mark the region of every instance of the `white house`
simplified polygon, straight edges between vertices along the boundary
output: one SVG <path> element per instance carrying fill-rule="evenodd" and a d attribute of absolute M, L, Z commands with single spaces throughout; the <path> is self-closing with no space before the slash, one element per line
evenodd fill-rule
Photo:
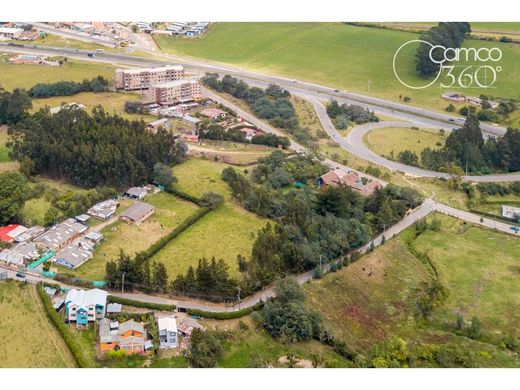
<path fill-rule="evenodd" d="M 99 289 L 93 289 L 86 291 L 84 290 L 72 289 L 68 291 L 65 301 L 65 314 L 68 321 L 75 322 L 79 325 L 85 325 L 96 320 L 104 318 L 106 310 L 107 292 Z"/>
<path fill-rule="evenodd" d="M 167 348 L 176 348 L 178 345 L 178 333 L 176 319 L 173 317 L 162 317 L 158 319 L 159 338 L 160 342 L 160 348 L 166 349 Z"/>

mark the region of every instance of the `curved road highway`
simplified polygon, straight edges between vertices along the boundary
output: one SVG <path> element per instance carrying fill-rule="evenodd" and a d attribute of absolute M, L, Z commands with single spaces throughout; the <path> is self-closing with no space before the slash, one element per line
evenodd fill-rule
<path fill-rule="evenodd" d="M 412 128 L 416 123 L 393 121 L 379 122 L 369 123 L 357 126 L 350 130 L 346 138 L 342 137 L 335 128 L 327 114 L 324 105 L 319 101 L 313 100 L 312 102 L 322 125 L 331 138 L 347 151 L 363 159 L 385 167 L 391 170 L 400 171 L 411 176 L 439 178 L 450 178 L 450 174 L 443 172 L 439 172 L 422 169 L 387 159 L 371 151 L 364 143 L 363 138 L 368 132 L 378 129 L 390 128 L 403 127 Z M 497 182 L 520 181 L 520 172 L 515 173 L 491 175 L 471 175 L 463 176 L 463 180 L 471 182 Z"/>

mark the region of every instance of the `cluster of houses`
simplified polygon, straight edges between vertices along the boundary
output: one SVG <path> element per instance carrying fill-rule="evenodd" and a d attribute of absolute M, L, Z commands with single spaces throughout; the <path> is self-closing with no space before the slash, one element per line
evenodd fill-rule
<path fill-rule="evenodd" d="M 153 342 L 143 323 L 132 319 L 122 322 L 115 320 L 121 317 L 122 305 L 117 303 L 108 303 L 108 292 L 95 288 L 90 290 L 76 289 L 71 289 L 64 294 L 60 293 L 55 288 L 47 286 L 44 290 L 49 296 L 57 313 L 64 309 L 63 315 L 66 322 L 79 328 L 86 328 L 95 323 L 97 330 L 97 344 L 101 353 L 118 350 L 123 350 L 128 354 L 146 354 L 154 348 Z M 204 331 L 206 329 L 194 319 L 186 315 L 177 315 L 157 313 L 155 317 L 158 331 L 157 338 L 157 345 L 161 349 L 188 349 L 191 335 L 194 329 L 198 328 Z"/>
<path fill-rule="evenodd" d="M 118 23 L 106 22 L 54 22 L 48 24 L 56 28 L 67 30 L 69 30 L 94 37 L 101 41 L 106 41 L 107 44 L 113 45 L 116 47 L 126 47 L 131 43 L 128 32 L 123 26 Z"/>
<path fill-rule="evenodd" d="M 47 229 L 37 226 L 29 228 L 16 224 L 8 225 L 0 228 L 0 241 L 11 246 L 0 252 L 0 261 L 13 268 L 20 269 L 27 267 L 31 269 L 35 268 L 44 262 L 50 260 L 56 264 L 71 269 L 75 269 L 93 257 L 94 250 L 97 244 L 102 241 L 103 235 L 96 229 L 88 227 L 87 223 L 91 217 L 106 221 L 115 217 L 116 210 L 120 202 L 116 199 L 109 199 L 96 204 L 87 210 L 87 214 L 82 214 L 73 218 L 69 218 Z M 147 203 L 141 201 L 153 188 L 149 187 L 132 187 L 125 192 L 125 197 L 136 201 L 118 215 L 119 219 L 125 222 L 138 225 L 154 214 L 155 208 Z"/>
<path fill-rule="evenodd" d="M 209 22 L 180 22 L 160 23 L 156 22 L 152 23 L 146 22 L 137 22 L 135 24 L 140 31 L 146 33 L 153 35 L 170 35 L 190 37 L 196 37 L 201 35 L 205 33 L 209 27 Z M 156 26 L 164 25 L 166 23 L 166 27 L 162 29 L 156 28 Z"/>
<path fill-rule="evenodd" d="M 40 37 L 42 33 L 35 29 L 30 25 L 19 23 L 15 23 L 8 22 L 4 23 L 0 23 L 0 41 L 13 40 L 28 41 L 32 41 Z"/>
<path fill-rule="evenodd" d="M 480 107 L 485 100 L 478 97 L 472 96 L 466 96 L 460 93 L 454 92 L 446 92 L 441 95 L 443 99 L 450 101 L 461 103 L 468 103 Z M 500 102 L 493 100 L 486 100 L 489 104 L 492 109 L 497 108 Z"/>
<path fill-rule="evenodd" d="M 45 57 L 37 55 L 21 54 L 9 58 L 8 61 L 9 63 L 17 65 L 30 65 L 47 66 L 58 67 L 62 65 L 59 62 L 55 61 L 48 61 Z"/>
<path fill-rule="evenodd" d="M 363 196 L 371 196 L 376 190 L 384 188 L 383 186 L 379 181 L 365 177 L 361 177 L 356 171 L 347 171 L 337 168 L 339 169 L 333 169 L 321 176 L 317 178 L 316 183 L 318 187 L 324 189 L 330 186 L 346 186 Z"/>

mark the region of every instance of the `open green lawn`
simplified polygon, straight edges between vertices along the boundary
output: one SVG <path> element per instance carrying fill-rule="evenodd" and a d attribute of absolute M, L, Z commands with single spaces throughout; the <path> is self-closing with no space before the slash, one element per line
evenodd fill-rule
<path fill-rule="evenodd" d="M 44 46 L 61 47 L 74 48 L 84 50 L 91 50 L 102 49 L 106 51 L 116 51 L 115 49 L 102 45 L 97 44 L 90 42 L 86 42 L 74 39 L 67 38 L 57 35 L 48 33 L 45 37 L 40 37 L 35 40 L 30 42 L 30 45 Z M 22 44 L 27 45 L 28 43 L 24 41 L 20 41 L 14 40 L 13 42 Z"/>
<path fill-rule="evenodd" d="M 9 280 L 0 283 L 0 311 L 1 315 L 0 326 L 0 367 L 74 367 L 75 363 L 71 353 L 52 323 L 47 319 L 44 308 L 34 286 Z"/>
<path fill-rule="evenodd" d="M 419 156 L 422 151 L 426 148 L 438 149 L 444 146 L 447 135 L 441 135 L 438 130 L 428 129 L 413 130 L 409 128 L 387 128 L 383 129 L 378 129 L 365 134 L 364 141 L 367 146 L 376 153 L 385 157 L 392 156 L 393 159 L 396 159 L 398 154 L 406 149 L 414 152 Z"/>
<path fill-rule="evenodd" d="M 62 66 L 58 67 L 54 67 L 31 65 L 17 65 L 4 62 L 0 54 L 0 86 L 7 90 L 11 90 L 14 88 L 24 88 L 28 89 L 37 83 L 43 82 L 72 81 L 81 81 L 84 79 L 89 79 L 101 75 L 110 80 L 113 80 L 115 68 L 107 64 L 102 64 L 80 61 L 74 61 L 70 60 Z"/>
<path fill-rule="evenodd" d="M 355 26 L 339 23 L 216 23 L 205 38 L 193 40 L 178 39 L 171 37 L 156 37 L 156 41 L 163 51 L 221 62 L 270 73 L 321 83 L 339 88 L 366 93 L 399 102 L 399 95 L 412 97 L 411 104 L 442 109 L 448 104 L 439 97 L 444 90 L 437 86 L 421 90 L 411 90 L 401 85 L 395 77 L 392 68 L 392 61 L 395 51 L 405 42 L 418 38 L 418 34 L 400 31 Z M 500 63 L 502 70 L 491 94 L 501 96 L 520 97 L 516 75 L 520 69 L 520 49 L 518 45 L 467 39 L 464 46 L 478 47 L 500 47 L 504 53 Z M 413 46 L 410 50 L 405 50 L 402 57 L 397 64 L 401 77 L 410 82 L 420 82 L 415 73 Z M 481 95 L 482 89 L 467 88 L 463 92 L 468 95 Z M 446 84 L 448 79 L 441 80 Z"/>
<path fill-rule="evenodd" d="M 33 100 L 33 112 L 38 110 L 43 107 L 48 106 L 51 108 L 60 106 L 63 103 L 80 103 L 85 105 L 87 110 L 90 111 L 97 105 L 102 105 L 107 113 L 116 113 L 128 119 L 142 119 L 146 121 L 152 121 L 158 118 L 151 115 L 127 114 L 124 110 L 125 101 L 140 101 L 140 95 L 132 93 L 100 92 L 102 93 L 85 92 L 75 95 L 36 99 Z"/>
<path fill-rule="evenodd" d="M 500 346 L 487 342 L 476 341 L 457 335 L 452 325 L 455 321 L 457 313 L 461 312 L 468 321 L 476 314 L 482 322 L 482 330 L 489 335 L 519 334 L 518 302 L 519 295 L 517 287 L 520 276 L 520 239 L 477 227 L 472 227 L 452 218 L 441 216 L 442 226 L 440 232 L 428 231 L 415 239 L 411 228 L 351 265 L 304 286 L 309 305 L 320 312 L 327 326 L 355 351 L 364 355 L 375 343 L 397 335 L 412 343 L 444 344 L 466 348 L 474 352 L 477 364 L 482 367 L 499 366 L 520 366 L 520 361 Z M 434 310 L 430 321 L 421 320 L 416 316 L 417 292 L 423 281 L 431 281 L 435 277 L 430 267 L 413 255 L 406 243 L 407 239 L 411 239 L 411 245 L 419 253 L 427 253 L 439 273 L 440 282 L 449 290 L 448 302 Z"/>
<path fill-rule="evenodd" d="M 155 214 L 138 226 L 118 221 L 100 230 L 104 236 L 102 243 L 96 247 L 93 258 L 73 272 L 80 277 L 91 280 L 103 280 L 105 273 L 105 264 L 110 260 L 116 259 L 121 248 L 129 255 L 134 256 L 138 252 L 146 249 L 181 223 L 191 214 L 196 211 L 197 206 L 166 193 L 147 196 L 144 201 L 152 205 L 156 208 Z M 118 213 L 130 205 L 132 201 L 124 200 L 121 204 Z"/>
<path fill-rule="evenodd" d="M 10 162 L 11 160 L 8 155 L 10 150 L 7 148 L 6 144 L 8 140 L 7 127 L 5 126 L 0 126 L 0 163 Z"/>

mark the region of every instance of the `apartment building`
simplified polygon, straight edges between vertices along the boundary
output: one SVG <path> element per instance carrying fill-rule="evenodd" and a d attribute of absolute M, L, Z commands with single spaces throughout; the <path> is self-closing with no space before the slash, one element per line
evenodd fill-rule
<path fill-rule="evenodd" d="M 152 84 L 148 90 L 145 98 L 147 102 L 151 103 L 170 104 L 192 101 L 200 99 L 202 96 L 201 88 L 197 80 L 187 79 L 177 80 L 161 83 Z"/>
<path fill-rule="evenodd" d="M 117 89 L 122 89 L 127 91 L 134 90 L 147 90 L 151 84 L 162 83 L 182 79 L 185 77 L 184 67 L 180 65 L 169 65 L 160 67 L 152 68 L 124 69 L 117 69 L 115 77 L 115 85 Z"/>

